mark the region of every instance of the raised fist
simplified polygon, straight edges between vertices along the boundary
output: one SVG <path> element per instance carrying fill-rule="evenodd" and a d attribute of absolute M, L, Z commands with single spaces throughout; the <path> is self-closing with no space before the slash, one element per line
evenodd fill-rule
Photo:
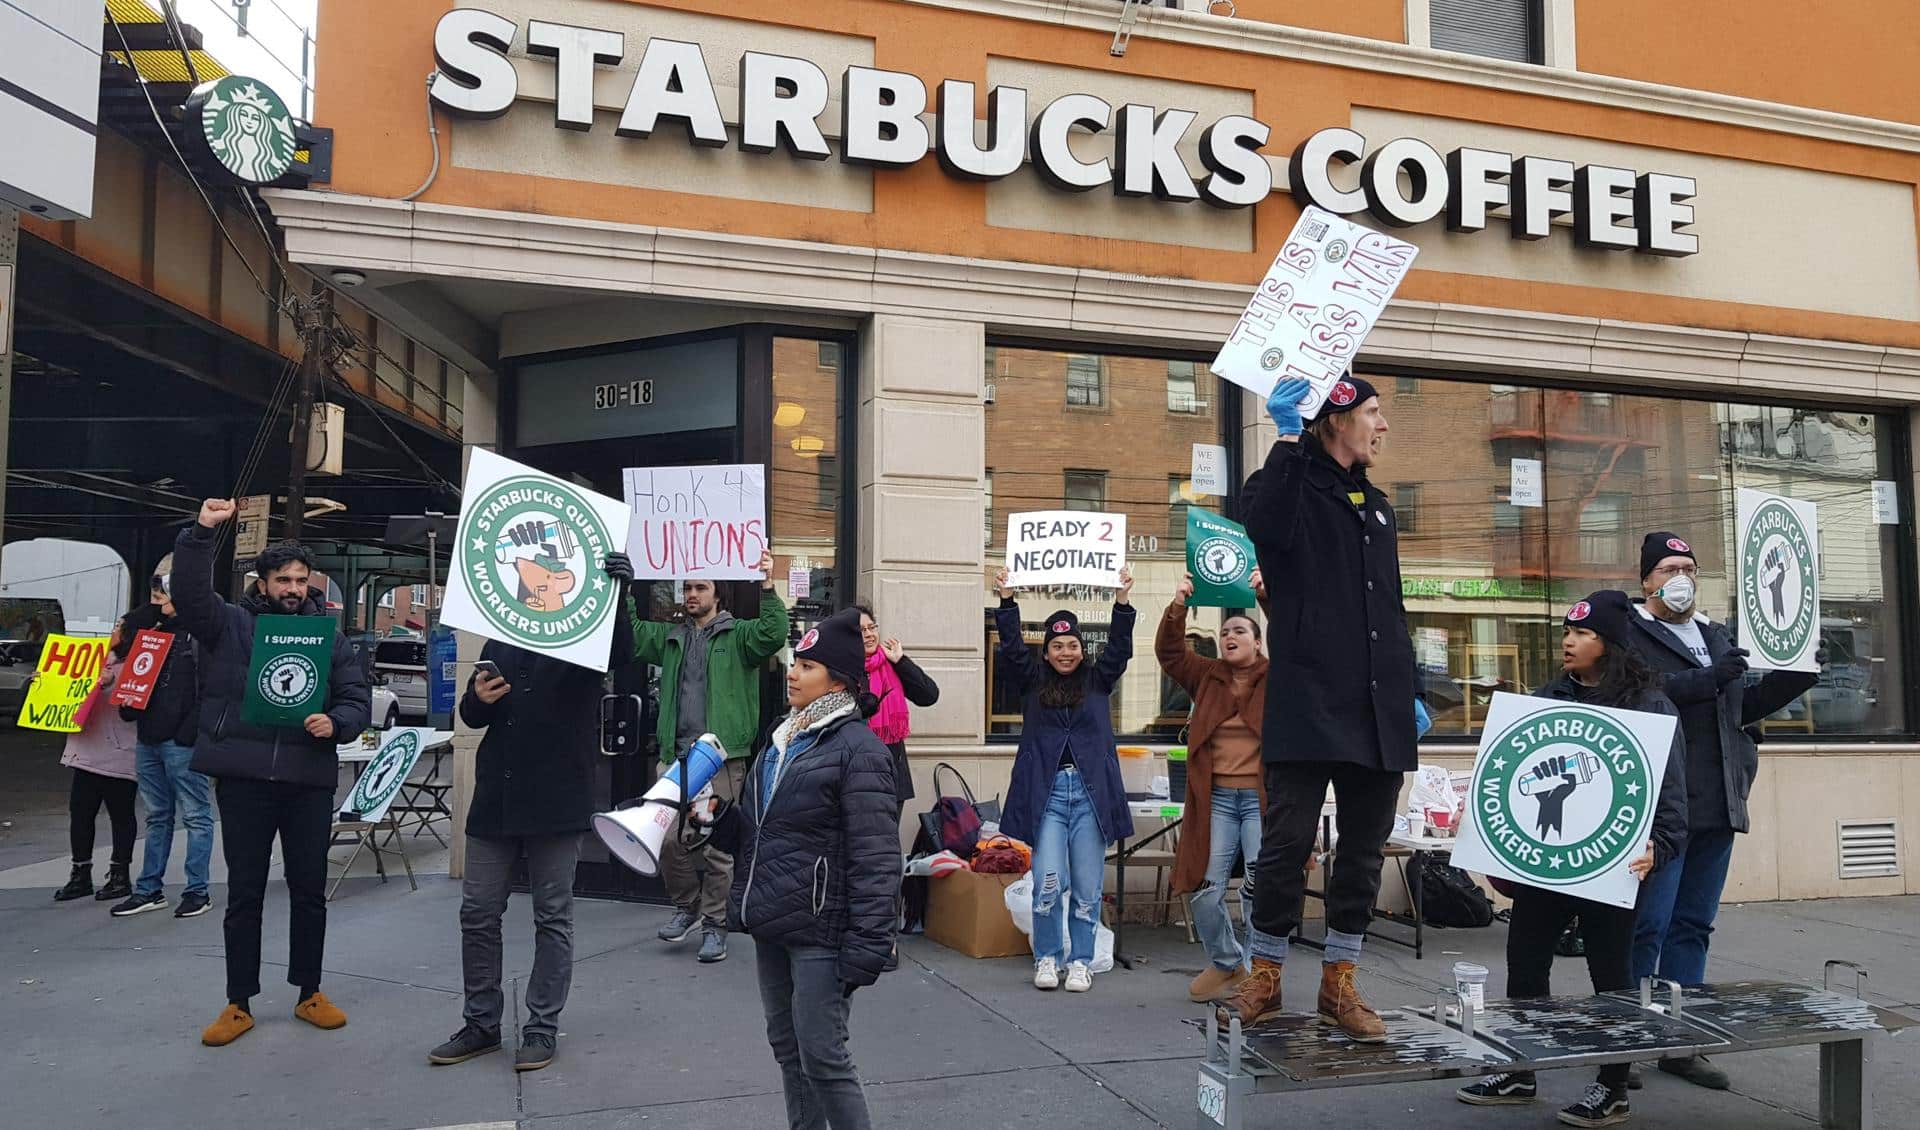
<path fill-rule="evenodd" d="M 203 501 L 198 516 L 198 524 L 206 528 L 215 528 L 232 518 L 237 511 L 237 505 L 233 499 L 208 499 Z"/>

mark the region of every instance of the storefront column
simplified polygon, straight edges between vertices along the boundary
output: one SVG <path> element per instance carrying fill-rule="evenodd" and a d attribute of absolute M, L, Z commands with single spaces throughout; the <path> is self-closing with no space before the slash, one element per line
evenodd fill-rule
<path fill-rule="evenodd" d="M 453 794 L 450 836 L 449 871 L 451 878 L 464 877 L 465 834 L 464 829 L 474 787 L 475 757 L 482 732 L 465 727 L 456 710 L 453 722 L 454 737 Z M 496 450 L 498 439 L 498 378 L 489 372 L 475 371 L 465 377 L 463 414 L 463 478 L 467 458 L 475 448 Z M 463 692 L 485 640 L 474 633 L 460 631 L 456 632 L 458 668 L 456 695 Z"/>
<path fill-rule="evenodd" d="M 884 633 L 895 637 L 941 687 L 937 706 L 914 712 L 914 740 L 936 744 L 980 742 L 984 733 L 985 657 L 982 613 L 985 569 L 984 324 L 878 315 L 863 330 L 859 376 L 859 593 L 872 600 Z"/>
<path fill-rule="evenodd" d="M 8 466 L 8 436 L 10 425 L 13 356 L 12 337 L 18 318 L 14 308 L 21 285 L 17 275 L 19 236 L 17 209 L 0 204 L 0 277 L 0 317 L 0 483 L 4 482 Z M 0 537 L 4 536 L 5 512 L 4 489 L 0 489 Z"/>

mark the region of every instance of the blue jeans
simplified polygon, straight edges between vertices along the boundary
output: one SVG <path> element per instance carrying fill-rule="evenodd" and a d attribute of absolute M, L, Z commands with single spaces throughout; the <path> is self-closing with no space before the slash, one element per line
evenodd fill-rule
<path fill-rule="evenodd" d="M 1228 788 L 1215 785 L 1211 791 L 1209 859 L 1203 885 L 1190 896 L 1195 929 L 1215 968 L 1232 971 L 1248 964 L 1247 952 L 1236 934 L 1224 900 L 1236 858 L 1245 858 L 1246 874 L 1241 896 L 1245 922 L 1252 923 L 1254 877 L 1262 830 L 1259 790 L 1247 788 Z"/>
<path fill-rule="evenodd" d="M 1634 981 L 1654 975 L 1686 985 L 1705 984 L 1708 947 L 1730 863 L 1736 833 L 1729 829 L 1691 831 L 1683 855 L 1664 864 L 1647 878 L 1639 895 L 1632 958 Z"/>
<path fill-rule="evenodd" d="M 1038 842 L 1034 845 L 1033 948 L 1036 961 L 1050 957 L 1061 963 L 1080 962 L 1092 964 L 1105 872 L 1105 842 L 1081 775 L 1071 766 L 1059 771 L 1038 829 Z M 1062 904 L 1063 894 L 1071 900 L 1070 914 Z"/>
<path fill-rule="evenodd" d="M 207 894 L 214 824 L 210 802 L 208 778 L 190 768 L 193 748 L 168 741 L 136 744 L 136 763 L 139 792 L 146 811 L 146 841 L 143 866 L 134 889 L 137 895 L 150 895 L 162 891 L 172 844 L 176 808 L 187 833 L 186 892 Z"/>

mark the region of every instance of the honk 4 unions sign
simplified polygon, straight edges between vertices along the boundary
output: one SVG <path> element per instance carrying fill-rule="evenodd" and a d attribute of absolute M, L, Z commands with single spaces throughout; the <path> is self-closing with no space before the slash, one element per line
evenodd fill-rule
<path fill-rule="evenodd" d="M 1117 106 L 1092 94 L 1068 93 L 1039 107 L 1017 86 L 995 86 L 988 92 L 984 147 L 977 139 L 974 83 L 948 78 L 932 94 L 915 74 L 851 65 L 841 75 L 841 162 L 872 167 L 905 169 L 932 153 L 949 175 L 974 180 L 1004 179 L 1029 162 L 1046 181 L 1065 191 L 1110 189 L 1118 195 L 1241 208 L 1262 202 L 1274 189 L 1271 168 L 1260 151 L 1272 134 L 1267 125 L 1251 117 L 1229 114 L 1201 127 L 1195 111 L 1134 103 Z M 1290 183 L 1297 200 L 1345 216 L 1365 211 L 1387 226 L 1412 226 L 1444 215 L 1452 231 L 1477 232 L 1491 226 L 1490 211 L 1509 207 L 1511 235 L 1524 241 L 1546 238 L 1556 217 L 1573 216 L 1573 235 L 1584 246 L 1680 257 L 1698 252 L 1698 238 L 1690 233 L 1696 182 L 1689 177 L 1463 147 L 1444 155 L 1419 138 L 1394 138 L 1370 152 L 1362 134 L 1338 127 L 1319 130 L 1300 143 L 1290 158 Z M 829 75 L 808 59 L 746 51 L 739 65 L 738 147 L 823 162 L 835 155 L 815 120 L 829 107 Z M 436 27 L 431 99 L 452 113 L 487 119 L 508 113 L 518 96 L 518 77 L 507 54 L 522 31 L 515 20 L 464 7 L 445 14 Z M 665 123 L 681 123 L 694 145 L 718 148 L 733 144 L 699 43 L 649 37 L 615 132 L 624 137 L 649 138 Z M 593 129 L 595 68 L 620 64 L 630 47 L 620 32 L 529 19 L 525 29 L 526 52 L 555 65 L 555 127 L 580 131 Z M 1067 143 L 1073 131 L 1114 132 L 1114 158 L 1082 159 Z M 1177 148 L 1197 128 L 1202 177 L 1194 178 Z M 1359 188 L 1343 191 L 1332 178 L 1334 164 L 1360 163 Z M 932 104 L 932 126 L 922 118 Z"/>

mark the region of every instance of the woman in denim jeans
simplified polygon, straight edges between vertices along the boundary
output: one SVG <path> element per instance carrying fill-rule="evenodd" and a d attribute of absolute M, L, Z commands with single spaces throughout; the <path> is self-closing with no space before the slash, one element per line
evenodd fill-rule
<path fill-rule="evenodd" d="M 1048 616 L 1039 660 L 1025 641 L 1020 613 L 1004 568 L 996 579 L 1002 603 L 996 613 L 1000 669 L 1020 693 L 1023 704 L 1022 732 L 1000 830 L 1033 846 L 1034 986 L 1044 991 L 1062 987 L 1071 992 L 1088 992 L 1104 883 L 1106 845 L 1133 834 L 1111 726 L 1111 698 L 1131 658 L 1135 612 L 1128 601 L 1133 581 L 1129 571 L 1120 570 L 1108 641 L 1097 659 L 1089 662 L 1076 615 L 1063 609 Z"/>
<path fill-rule="evenodd" d="M 1246 975 L 1247 951 L 1236 933 L 1224 901 L 1236 857 L 1245 859 L 1246 882 L 1241 895 L 1246 918 L 1250 923 L 1253 868 L 1258 857 L 1265 797 L 1260 758 L 1268 662 L 1262 651 L 1259 623 L 1244 614 L 1225 617 L 1219 631 L 1220 658 L 1198 656 L 1186 641 L 1187 603 L 1194 589 L 1190 575 L 1181 582 L 1158 627 L 1154 650 L 1164 673 L 1191 696 L 1193 707 L 1188 729 L 1189 751 L 1183 831 L 1177 850 L 1171 889 L 1177 893 L 1190 892 L 1194 926 L 1209 954 L 1210 966 L 1191 982 L 1188 995 L 1196 1004 L 1226 999 Z M 1256 597 L 1265 598 L 1257 569 L 1252 579 Z"/>

